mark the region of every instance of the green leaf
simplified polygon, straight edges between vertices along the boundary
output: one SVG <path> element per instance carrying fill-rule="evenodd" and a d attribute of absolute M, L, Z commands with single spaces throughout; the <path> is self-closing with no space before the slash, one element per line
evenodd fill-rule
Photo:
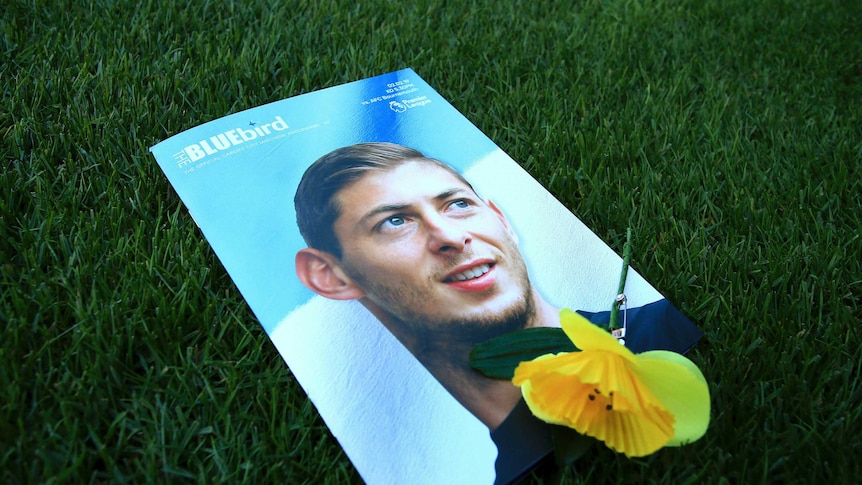
<path fill-rule="evenodd" d="M 508 333 L 477 345 L 472 349 L 470 356 L 470 366 L 490 378 L 511 380 L 513 376 L 515 369 L 521 362 L 532 360 L 539 356 L 551 353 L 570 352 L 578 350 L 567 337 L 561 328 L 553 328 L 541 327 L 520 330 Z"/>

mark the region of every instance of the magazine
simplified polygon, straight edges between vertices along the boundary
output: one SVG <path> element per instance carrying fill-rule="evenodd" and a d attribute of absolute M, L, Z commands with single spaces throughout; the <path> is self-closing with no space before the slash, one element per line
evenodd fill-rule
<path fill-rule="evenodd" d="M 411 69 L 402 70 L 297 96 L 226 116 L 180 133 L 150 148 L 152 153 L 283 358 L 364 480 L 371 484 L 428 483 L 512 483 L 551 452 L 549 427 L 531 416 L 511 384 L 471 374 L 466 359 L 470 343 L 519 326 L 558 325 L 557 309 L 571 308 L 600 323 L 617 295 L 622 259 L 516 163 Z M 629 269 L 625 291 L 626 345 L 634 351 L 662 349 L 684 352 L 703 334 L 633 269 Z"/>

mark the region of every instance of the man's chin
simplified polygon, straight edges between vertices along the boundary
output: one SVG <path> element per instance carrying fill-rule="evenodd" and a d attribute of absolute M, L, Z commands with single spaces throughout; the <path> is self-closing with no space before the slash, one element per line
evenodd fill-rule
<path fill-rule="evenodd" d="M 463 325 L 468 328 L 472 328 L 477 334 L 482 334 L 486 337 L 482 340 L 486 340 L 500 335 L 525 328 L 528 322 L 528 311 L 525 309 L 518 309 L 518 310 L 507 313 L 502 316 L 491 316 L 464 322 Z"/>
<path fill-rule="evenodd" d="M 529 301 L 522 301 L 502 311 L 473 312 L 474 314 L 465 316 L 437 319 L 427 319 L 415 325 L 414 330 L 423 335 L 425 342 L 460 342 L 473 345 L 510 332 L 525 328 L 529 320 L 533 307 Z"/>

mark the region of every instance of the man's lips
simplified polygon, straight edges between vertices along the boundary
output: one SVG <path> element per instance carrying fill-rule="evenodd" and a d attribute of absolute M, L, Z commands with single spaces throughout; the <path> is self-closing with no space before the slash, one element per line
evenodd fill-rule
<path fill-rule="evenodd" d="M 453 271 L 449 273 L 443 281 L 448 286 L 464 291 L 477 292 L 485 291 L 491 288 L 496 282 L 496 278 L 494 270 L 496 266 L 493 260 L 473 262 L 460 266 Z"/>
<path fill-rule="evenodd" d="M 450 282 L 463 281 L 479 277 L 488 272 L 495 264 L 494 260 L 489 258 L 484 258 L 471 261 L 458 266 L 444 276 L 443 281 L 447 283 Z"/>

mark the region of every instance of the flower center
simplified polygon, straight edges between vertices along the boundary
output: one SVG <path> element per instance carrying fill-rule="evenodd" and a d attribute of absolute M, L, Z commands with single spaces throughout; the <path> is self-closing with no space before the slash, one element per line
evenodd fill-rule
<path fill-rule="evenodd" d="M 608 411 L 613 411 L 613 392 L 611 392 L 606 395 L 601 392 L 598 388 L 594 388 L 593 392 L 588 394 L 589 401 L 598 401 L 595 403 L 599 405 L 604 404 L 605 409 Z"/>

